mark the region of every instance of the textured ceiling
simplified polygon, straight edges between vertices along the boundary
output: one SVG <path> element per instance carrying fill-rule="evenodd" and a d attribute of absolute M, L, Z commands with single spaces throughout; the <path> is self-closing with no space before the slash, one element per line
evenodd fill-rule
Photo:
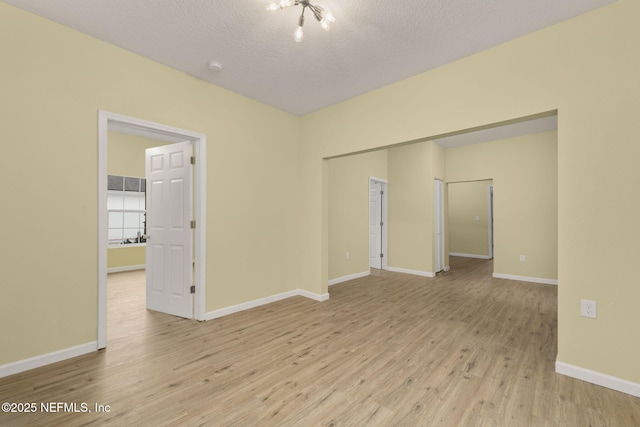
<path fill-rule="evenodd" d="M 395 2 L 379 0 L 357 1 L 317 0 L 312 2 L 331 11 L 337 17 L 330 32 L 324 32 L 310 14 L 306 13 L 305 38 L 302 43 L 294 43 L 293 35 L 301 9 L 297 7 L 270 13 L 263 8 L 272 0 L 2 0 L 9 3 L 222 87 L 294 114 L 302 115 L 436 67 L 613 2 L 616 0 L 407 0 Z M 212 73 L 206 65 L 213 59 L 223 65 L 222 71 Z"/>

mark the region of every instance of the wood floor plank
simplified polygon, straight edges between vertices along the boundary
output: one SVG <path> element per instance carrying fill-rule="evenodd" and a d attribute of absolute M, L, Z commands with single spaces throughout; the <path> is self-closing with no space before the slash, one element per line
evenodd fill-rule
<path fill-rule="evenodd" d="M 320 303 L 298 296 L 207 322 L 182 319 L 144 309 L 144 271 L 110 274 L 108 282 L 108 349 L 0 379 L 1 402 L 60 402 L 110 405 L 110 412 L 0 413 L 0 425 L 19 426 L 141 425 L 230 426 L 585 426 L 640 426 L 640 399 L 554 373 L 557 350 L 557 287 L 492 278 L 492 261 L 451 257 L 451 270 L 432 279 L 372 269 L 372 275 L 330 287 L 331 300 Z"/>

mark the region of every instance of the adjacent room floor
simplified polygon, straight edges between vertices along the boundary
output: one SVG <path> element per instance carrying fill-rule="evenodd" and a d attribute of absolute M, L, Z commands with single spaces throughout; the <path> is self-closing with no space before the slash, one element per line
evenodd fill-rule
<path fill-rule="evenodd" d="M 640 426 L 640 399 L 628 395 L 556 374 L 557 287 L 491 278 L 492 261 L 452 257 L 452 270 L 433 279 L 376 270 L 370 276 L 330 287 L 331 300 L 322 303 L 298 296 L 203 323 L 145 310 L 144 305 L 144 272 L 118 273 L 109 276 L 108 349 L 1 379 L 0 398 L 4 402 L 59 402 L 85 404 L 91 412 L 75 412 L 12 414 L 0 413 L 0 425 L 127 425 L 290 426 L 492 425 L 499 426 Z M 108 412 L 95 412 L 96 404 L 110 407 Z"/>

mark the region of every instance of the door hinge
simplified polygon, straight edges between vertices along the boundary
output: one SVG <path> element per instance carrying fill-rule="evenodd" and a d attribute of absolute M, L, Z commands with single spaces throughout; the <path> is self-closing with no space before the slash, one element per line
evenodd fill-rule
<path fill-rule="evenodd" d="M 196 289 L 195 285 L 192 285 L 190 288 L 190 292 L 191 294 L 195 294 L 195 289 Z"/>
<path fill-rule="evenodd" d="M 384 224 L 383 222 L 380 222 L 380 223 L 381 228 Z"/>
<path fill-rule="evenodd" d="M 191 165 L 195 165 L 196 164 L 196 160 L 195 156 L 191 156 L 190 159 L 190 163 Z"/>
<path fill-rule="evenodd" d="M 196 227 L 196 221 L 194 220 L 193 219 L 190 223 L 190 227 L 191 229 L 195 229 Z"/>
<path fill-rule="evenodd" d="M 381 252 L 380 257 L 380 258 L 384 258 L 382 257 L 384 256 Z"/>
<path fill-rule="evenodd" d="M 384 195 L 384 191 L 380 191 L 380 195 Z"/>

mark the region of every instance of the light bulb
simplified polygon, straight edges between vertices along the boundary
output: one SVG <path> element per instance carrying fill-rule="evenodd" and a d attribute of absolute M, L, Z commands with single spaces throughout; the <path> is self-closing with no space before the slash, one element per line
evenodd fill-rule
<path fill-rule="evenodd" d="M 269 5 L 265 6 L 265 8 L 266 10 L 271 12 L 280 9 L 280 7 L 278 4 L 274 3 L 270 3 Z"/>
<path fill-rule="evenodd" d="M 292 6 L 294 4 L 294 0 L 280 0 L 280 2 L 279 7 L 282 9 Z"/>
<path fill-rule="evenodd" d="M 324 19 L 323 18 L 320 22 L 321 27 L 326 31 L 328 31 L 330 30 L 330 26 L 326 20 Z"/>
<path fill-rule="evenodd" d="M 299 19 L 299 24 L 294 34 L 294 38 L 296 42 L 300 43 L 303 39 L 303 35 L 304 15 L 304 9 L 305 11 L 304 7 L 302 13 Z"/>
<path fill-rule="evenodd" d="M 335 18 L 330 12 L 326 11 L 325 11 L 324 16 L 324 20 L 325 20 L 330 23 L 331 23 L 335 22 Z"/>

